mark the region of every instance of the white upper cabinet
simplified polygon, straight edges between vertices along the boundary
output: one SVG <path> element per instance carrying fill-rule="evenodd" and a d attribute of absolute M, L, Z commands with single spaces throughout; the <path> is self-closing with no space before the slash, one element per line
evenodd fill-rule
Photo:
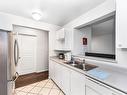
<path fill-rule="evenodd" d="M 57 31 L 56 32 L 56 39 L 59 40 L 64 40 L 65 38 L 65 29 L 63 28 Z"/>
<path fill-rule="evenodd" d="M 71 34 L 70 30 L 63 28 L 57 31 L 56 32 L 56 44 L 55 49 L 58 50 L 70 50 L 71 48 Z"/>
<path fill-rule="evenodd" d="M 127 0 L 121 0 L 123 1 L 119 0 L 116 0 L 116 5 L 117 3 L 116 8 L 116 47 L 119 48 L 127 48 L 127 30 L 126 32 L 127 28 L 127 12 L 126 11 L 127 7 L 126 3 L 127 5 Z"/>

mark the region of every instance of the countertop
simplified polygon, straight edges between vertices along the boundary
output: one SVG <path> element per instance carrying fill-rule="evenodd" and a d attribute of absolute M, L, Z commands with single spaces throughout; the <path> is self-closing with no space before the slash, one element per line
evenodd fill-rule
<path fill-rule="evenodd" d="M 127 80 L 127 73 L 121 72 L 117 72 L 117 70 L 113 71 L 115 70 L 113 69 L 114 70 L 106 68 L 102 67 L 98 66 L 100 67 L 93 69 L 96 70 L 94 69 L 107 72 L 109 75 L 106 79 L 101 79 L 94 76 L 89 73 L 89 71 L 84 71 L 80 69 L 76 68 L 65 63 L 66 61 L 58 59 L 57 57 L 50 57 L 50 59 L 58 63 L 74 70 L 81 73 L 93 78 L 94 79 L 98 80 L 99 81 L 112 87 L 118 90 L 127 94 L 127 82 L 126 84 Z"/>

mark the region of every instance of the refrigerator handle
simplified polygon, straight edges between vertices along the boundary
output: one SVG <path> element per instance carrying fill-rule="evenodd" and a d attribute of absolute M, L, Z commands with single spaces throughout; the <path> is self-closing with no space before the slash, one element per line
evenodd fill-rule
<path fill-rule="evenodd" d="M 19 47 L 18 42 L 19 41 L 15 40 L 14 45 L 14 59 L 15 65 L 17 65 L 19 60 Z"/>
<path fill-rule="evenodd" d="M 16 72 L 14 78 L 13 76 L 13 80 L 11 80 L 15 82 L 19 76 L 18 72 Z"/>
<path fill-rule="evenodd" d="M 14 82 L 18 79 L 19 75 L 17 71 L 14 76 L 13 76 L 11 80 L 8 80 L 8 82 Z"/>

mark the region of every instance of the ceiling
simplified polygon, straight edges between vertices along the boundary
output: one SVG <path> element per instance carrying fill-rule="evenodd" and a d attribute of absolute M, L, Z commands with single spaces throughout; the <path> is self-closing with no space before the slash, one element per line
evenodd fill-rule
<path fill-rule="evenodd" d="M 41 20 L 41 21 L 57 25 L 62 26 L 74 19 L 86 12 L 95 7 L 104 2 L 106 0 L 0 0 L 0 11 L 3 12 L 12 14 L 25 17 L 27 18 L 31 18 L 32 20 L 32 15 L 31 17 L 32 12 L 38 9 L 40 9 L 42 11 L 43 15 L 42 19 Z"/>

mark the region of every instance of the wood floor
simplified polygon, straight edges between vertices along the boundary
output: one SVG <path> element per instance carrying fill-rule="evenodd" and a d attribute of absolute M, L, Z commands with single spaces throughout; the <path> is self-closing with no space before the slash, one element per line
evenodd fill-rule
<path fill-rule="evenodd" d="M 19 76 L 19 77 L 16 81 L 15 86 L 16 88 L 24 86 L 37 82 L 47 79 L 48 79 L 48 71 L 44 71 L 46 72 L 37 73 L 33 73 Z"/>

